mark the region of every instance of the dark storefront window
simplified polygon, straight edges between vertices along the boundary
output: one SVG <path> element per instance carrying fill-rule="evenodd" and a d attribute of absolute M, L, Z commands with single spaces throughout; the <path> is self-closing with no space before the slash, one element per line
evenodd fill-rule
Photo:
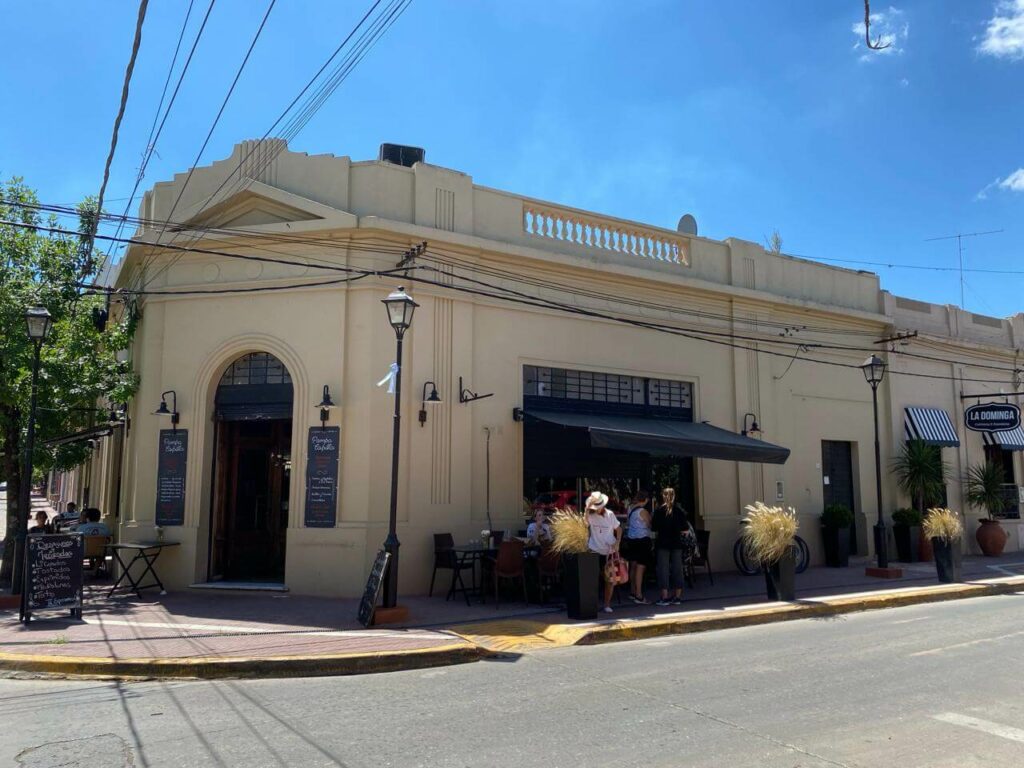
<path fill-rule="evenodd" d="M 688 382 L 588 371 L 524 365 L 524 405 L 543 409 L 584 411 L 628 414 L 692 421 L 692 384 Z"/>

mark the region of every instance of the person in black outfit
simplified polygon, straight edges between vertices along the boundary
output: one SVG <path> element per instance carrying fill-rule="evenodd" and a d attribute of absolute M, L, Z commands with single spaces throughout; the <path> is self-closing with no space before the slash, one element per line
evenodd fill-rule
<path fill-rule="evenodd" d="M 684 580 L 682 556 L 683 535 L 690 529 L 685 510 L 675 502 L 676 494 L 674 489 L 669 487 L 662 490 L 662 504 L 655 510 L 652 522 L 652 529 L 656 536 L 655 542 L 657 579 L 662 598 L 656 603 L 660 606 L 681 605 Z M 670 587 L 673 591 L 673 598 L 669 598 Z"/>

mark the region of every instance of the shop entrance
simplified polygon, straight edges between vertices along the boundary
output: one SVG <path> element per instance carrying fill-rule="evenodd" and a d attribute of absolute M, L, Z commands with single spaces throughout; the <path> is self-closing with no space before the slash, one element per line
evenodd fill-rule
<path fill-rule="evenodd" d="M 214 580 L 280 583 L 284 581 L 288 503 L 290 486 L 293 383 L 281 361 L 266 353 L 254 353 L 238 359 L 224 373 L 216 395 L 216 441 L 212 513 L 209 534 L 209 579 Z"/>

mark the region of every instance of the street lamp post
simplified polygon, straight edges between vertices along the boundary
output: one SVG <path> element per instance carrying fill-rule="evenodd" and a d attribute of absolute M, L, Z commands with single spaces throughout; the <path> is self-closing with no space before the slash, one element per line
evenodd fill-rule
<path fill-rule="evenodd" d="M 872 389 L 874 424 L 874 441 L 876 480 L 877 521 L 874 527 L 874 538 L 877 560 L 877 567 L 881 569 L 888 568 L 887 543 L 887 537 L 886 528 L 883 516 L 881 467 L 878 412 L 877 390 L 884 377 L 886 369 L 886 363 L 873 353 L 860 367 Z"/>
<path fill-rule="evenodd" d="M 397 534 L 397 510 L 401 407 L 402 355 L 404 334 L 410 326 L 415 309 L 418 305 L 400 287 L 383 300 L 387 310 L 389 321 L 395 332 L 397 341 L 394 378 L 394 404 L 393 427 L 392 464 L 390 496 L 389 529 L 384 548 L 390 555 L 388 568 L 385 576 L 383 604 L 385 608 L 394 608 L 397 603 L 399 553 L 400 543 Z"/>
<path fill-rule="evenodd" d="M 33 468 L 33 453 L 34 449 L 38 378 L 42 345 L 45 341 L 52 324 L 52 317 L 45 307 L 35 306 L 26 310 L 25 315 L 27 335 L 33 346 L 33 357 L 29 409 L 20 486 L 19 491 L 19 517 L 15 551 L 14 568 L 12 576 L 12 594 L 21 594 L 23 587 L 24 559 L 31 504 L 31 483 Z"/>

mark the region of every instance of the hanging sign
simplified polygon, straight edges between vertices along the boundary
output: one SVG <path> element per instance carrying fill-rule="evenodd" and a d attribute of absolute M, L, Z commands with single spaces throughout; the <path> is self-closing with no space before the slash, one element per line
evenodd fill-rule
<path fill-rule="evenodd" d="M 309 433 L 306 472 L 306 491 L 304 517 L 304 526 L 309 527 L 334 527 L 336 523 L 337 491 L 340 427 L 311 427 Z"/>
<path fill-rule="evenodd" d="M 75 533 L 63 534 L 30 534 L 26 540 L 25 572 L 22 621 L 28 624 L 33 613 L 43 610 L 69 610 L 73 617 L 81 618 L 83 590 L 83 562 L 84 554 L 83 535 Z"/>
<path fill-rule="evenodd" d="M 184 525 L 185 500 L 185 479 L 187 463 L 188 435 L 187 430 L 176 429 L 172 430 L 161 430 L 159 436 L 155 523 L 162 527 Z"/>
<path fill-rule="evenodd" d="M 987 432 L 998 432 L 1014 430 L 1021 425 L 1020 409 L 1017 405 L 1006 403 L 987 403 L 972 405 L 965 409 L 965 423 L 967 428 L 974 431 Z"/>

